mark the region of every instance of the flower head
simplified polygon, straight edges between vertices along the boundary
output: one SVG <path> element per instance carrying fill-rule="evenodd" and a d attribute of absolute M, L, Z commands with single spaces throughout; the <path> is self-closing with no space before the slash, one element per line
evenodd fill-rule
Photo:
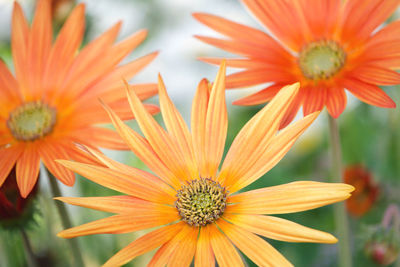
<path fill-rule="evenodd" d="M 317 117 L 317 113 L 307 116 L 278 133 L 278 129 L 284 113 L 296 96 L 298 84 L 285 87 L 276 97 L 244 126 L 232 144 L 219 171 L 225 145 L 227 130 L 227 111 L 225 103 L 225 66 L 223 64 L 211 89 L 205 79 L 200 82 L 193 102 L 190 131 L 168 95 L 160 77 L 159 84 L 160 107 L 166 127 L 165 131 L 146 110 L 133 90 L 128 89 L 128 99 L 144 137 L 126 126 L 110 108 L 106 108 L 116 129 L 135 154 L 153 171 L 155 175 L 114 161 L 94 150 L 88 149 L 92 156 L 103 163 L 103 167 L 96 165 L 67 161 L 59 161 L 66 167 L 101 185 L 127 194 L 123 196 L 77 198 L 62 197 L 58 199 L 71 204 L 116 213 L 116 215 L 62 231 L 59 236 L 66 238 L 101 233 L 123 233 L 159 227 L 134 241 L 111 258 L 104 266 L 116 266 L 121 265 L 146 252 L 159 248 L 149 265 L 189 266 L 193 259 L 195 266 L 214 266 L 215 258 L 220 266 L 244 266 L 238 248 L 259 266 L 292 266 L 285 258 L 260 236 L 291 242 L 312 242 L 333 243 L 337 241 L 332 235 L 305 227 L 271 215 L 295 212 L 316 208 L 348 198 L 353 189 L 350 185 L 313 182 L 297 182 L 239 193 L 237 192 L 255 181 L 279 162 L 296 140 Z"/>
<path fill-rule="evenodd" d="M 267 84 L 264 89 L 234 102 L 239 105 L 252 105 L 261 104 L 271 100 L 281 89 L 283 85 L 300 81 L 301 88 L 282 122 L 282 128 L 292 120 L 302 105 L 304 116 L 321 110 L 326 106 L 330 115 L 336 118 L 342 113 L 346 105 L 345 88 L 363 102 L 380 107 L 391 108 L 395 107 L 395 103 L 378 85 L 392 85 L 400 83 L 400 75 L 393 69 L 398 69 L 400 60 L 399 37 L 400 21 L 396 21 L 381 29 L 376 29 L 398 8 L 399 0 L 354 0 L 350 1 L 332 0 L 279 0 L 275 1 L 259 0 L 243 0 L 244 4 L 267 29 L 268 33 L 212 15 L 197 13 L 193 17 L 228 38 L 224 39 L 196 36 L 202 41 L 242 57 L 227 60 L 227 65 L 245 70 L 227 76 L 227 88 L 237 88 L 263 84 Z M 217 64 L 221 63 L 221 58 L 201 58 L 206 62 Z"/>
<path fill-rule="evenodd" d="M 351 185 L 355 187 L 355 190 L 350 198 L 346 201 L 346 205 L 348 212 L 355 216 L 359 217 L 363 215 L 370 210 L 377 199 L 379 194 L 379 187 L 373 182 L 371 172 L 370 174 L 369 170 L 359 165 L 353 165 L 346 168 L 344 172 L 344 182 Z"/>
<path fill-rule="evenodd" d="M 96 126 L 96 124 L 108 123 L 108 116 L 98 101 L 99 97 L 109 104 L 124 119 L 132 118 L 128 103 L 125 99 L 121 77 L 130 78 L 152 61 L 157 53 L 153 53 L 118 67 L 119 62 L 144 40 L 147 31 L 141 31 L 114 45 L 120 26 L 120 22 L 78 52 L 84 33 L 84 3 L 76 6 L 60 31 L 54 42 L 52 41 L 51 0 L 39 0 L 32 25 L 28 25 L 19 3 L 15 1 L 12 19 L 12 50 L 15 73 L 15 78 L 11 73 L 4 62 L 0 61 L 0 185 L 1 186 L 15 164 L 17 183 L 22 196 L 26 197 L 32 189 L 37 180 L 40 160 L 52 174 L 66 185 L 73 185 L 75 178 L 73 173 L 53 160 L 58 159 L 66 159 L 85 160 L 86 155 L 73 144 L 80 143 L 93 148 L 102 147 L 114 149 L 125 149 L 126 145 L 114 131 Z M 158 93 L 156 84 L 134 85 L 134 89 L 142 100 Z M 145 107 L 153 113 L 158 111 L 157 107 L 150 105 Z"/>

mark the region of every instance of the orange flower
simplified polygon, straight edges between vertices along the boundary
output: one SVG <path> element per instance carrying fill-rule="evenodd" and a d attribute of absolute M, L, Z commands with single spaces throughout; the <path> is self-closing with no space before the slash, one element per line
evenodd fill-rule
<path fill-rule="evenodd" d="M 372 176 L 370 172 L 362 166 L 358 165 L 354 165 L 346 168 L 344 173 L 344 177 L 343 181 L 346 183 L 354 186 L 355 190 L 350 198 L 346 201 L 346 205 L 348 212 L 355 216 L 359 217 L 363 215 L 370 210 L 372 206 L 376 201 L 378 197 L 379 193 L 379 188 L 372 180 Z"/>
<path fill-rule="evenodd" d="M 75 178 L 73 173 L 54 161 L 54 159 L 70 159 L 83 160 L 84 154 L 74 146 L 75 141 L 93 148 L 99 146 L 114 149 L 126 149 L 125 145 L 116 132 L 94 125 L 108 122 L 108 116 L 98 101 L 99 97 L 111 105 L 124 120 L 132 117 L 124 93 L 121 77 L 130 78 L 153 60 L 157 53 L 153 53 L 121 66 L 116 65 L 144 40 L 147 31 L 141 31 L 117 44 L 113 44 L 120 28 L 120 22 L 77 53 L 83 39 L 85 17 L 83 4 L 78 5 L 73 11 L 52 45 L 52 29 L 49 0 L 41 0 L 38 4 L 32 26 L 28 25 L 19 4 L 15 1 L 12 20 L 12 49 L 16 78 L 11 74 L 4 62 L 0 61 L 0 187 L 16 163 L 17 184 L 23 197 L 27 196 L 36 182 L 39 170 L 39 161 L 43 162 L 50 172 L 66 185 L 73 185 Z M 158 93 L 156 84 L 135 85 L 135 90 L 142 100 Z M 159 110 L 154 105 L 145 106 L 153 113 Z"/>
<path fill-rule="evenodd" d="M 231 59 L 227 60 L 227 66 L 244 69 L 227 77 L 227 88 L 236 88 L 270 83 L 264 89 L 234 102 L 238 105 L 254 105 L 269 102 L 284 85 L 299 81 L 301 85 L 300 92 L 288 111 L 282 123 L 282 128 L 292 120 L 302 105 L 304 116 L 321 110 L 326 106 L 330 115 L 336 118 L 341 114 L 346 105 L 345 88 L 363 102 L 380 107 L 392 108 L 396 106 L 392 99 L 376 85 L 394 85 L 400 83 L 400 75 L 393 70 L 400 68 L 400 21 L 396 21 L 377 31 L 375 30 L 398 8 L 399 0 L 353 0 L 349 1 L 335 0 L 242 0 L 247 7 L 268 30 L 268 33 L 252 28 L 212 15 L 195 13 L 194 17 L 216 31 L 228 37 L 228 39 L 221 39 L 198 36 L 200 40 L 230 52 L 237 54 L 245 58 Z M 201 58 L 206 62 L 217 64 L 221 63 L 221 58 Z"/>
<path fill-rule="evenodd" d="M 167 130 L 166 132 L 145 109 L 134 91 L 128 90 L 128 99 L 144 137 L 132 130 L 118 118 L 112 109 L 106 106 L 115 128 L 134 152 L 156 175 L 113 161 L 95 150 L 88 149 L 94 158 L 102 162 L 105 167 L 69 161 L 59 161 L 66 167 L 101 185 L 128 194 L 123 196 L 77 198 L 63 197 L 58 199 L 74 205 L 115 213 L 116 215 L 62 231 L 59 236 L 64 238 L 103 233 L 123 233 L 159 227 L 137 239 L 113 256 L 104 266 L 116 266 L 121 265 L 144 253 L 160 247 L 150 262 L 149 266 L 189 266 L 193 259 L 195 266 L 214 266 L 215 258 L 220 266 L 245 266 L 236 248 L 240 250 L 259 266 L 292 266 L 289 262 L 260 236 L 291 242 L 312 242 L 333 243 L 337 241 L 332 235 L 305 227 L 280 218 L 265 215 L 291 213 L 316 208 L 348 198 L 353 189 L 350 185 L 313 182 L 296 182 L 241 193 L 237 192 L 255 181 L 279 162 L 296 140 L 317 117 L 318 113 L 311 114 L 278 133 L 278 128 L 284 113 L 294 100 L 298 89 L 298 84 L 284 87 L 277 96 L 245 125 L 234 141 L 226 156 L 221 168 L 218 172 L 224 149 L 228 122 L 225 101 L 225 67 L 223 64 L 210 92 L 207 80 L 201 80 L 192 106 L 191 133 L 168 95 L 160 77 L 159 82 L 159 91 L 161 111 Z"/>

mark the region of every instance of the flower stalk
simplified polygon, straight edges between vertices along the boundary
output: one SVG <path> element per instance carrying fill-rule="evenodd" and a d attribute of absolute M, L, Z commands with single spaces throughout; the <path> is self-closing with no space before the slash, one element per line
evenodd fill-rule
<path fill-rule="evenodd" d="M 351 251 L 350 247 L 349 224 L 348 215 L 346 211 L 344 203 L 337 203 L 334 207 L 334 211 L 335 225 L 339 242 L 338 241 L 339 257 L 339 262 L 338 266 L 347 267 L 351 267 L 352 265 Z M 329 115 L 329 125 L 331 146 L 332 156 L 332 182 L 338 183 L 342 182 L 343 167 L 342 166 L 342 157 L 339 131 L 336 119 Z"/>
<path fill-rule="evenodd" d="M 56 206 L 62 222 L 62 224 L 64 228 L 71 228 L 72 226 L 71 220 L 68 212 L 64 203 L 59 201 L 55 201 Z M 75 266 L 84 267 L 84 263 L 82 255 L 80 251 L 78 243 L 76 239 L 67 239 L 75 260 Z M 51 189 L 53 196 L 58 197 L 62 196 L 61 191 L 55 178 L 45 167 L 47 175 L 48 176 Z"/>
<path fill-rule="evenodd" d="M 38 267 L 38 265 L 36 261 L 36 258 L 33 252 L 31 244 L 27 235 L 24 229 L 20 228 L 21 235 L 23 243 L 23 245 L 26 257 L 27 266 L 30 267 Z"/>

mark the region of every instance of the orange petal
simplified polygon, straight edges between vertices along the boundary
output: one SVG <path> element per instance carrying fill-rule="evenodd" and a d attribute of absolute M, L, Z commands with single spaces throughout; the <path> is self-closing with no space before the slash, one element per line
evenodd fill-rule
<path fill-rule="evenodd" d="M 347 97 L 345 92 L 343 88 L 331 87 L 329 88 L 328 88 L 326 104 L 327 109 L 330 115 L 335 118 L 338 118 L 339 116 L 343 111 L 346 106 L 347 102 Z"/>
<path fill-rule="evenodd" d="M 192 141 L 192 137 L 186 124 L 182 117 L 172 102 L 168 95 L 164 84 L 160 75 L 158 78 L 159 95 L 161 111 L 165 125 L 167 129 L 169 134 L 173 137 L 179 148 L 182 153 L 185 160 L 185 164 L 190 172 L 190 176 L 186 177 L 189 180 L 197 178 L 199 173 L 197 164 L 195 158 L 193 145 Z"/>
<path fill-rule="evenodd" d="M 241 266 L 245 266 L 238 252 L 229 239 L 213 224 L 209 226 L 209 234 L 212 248 L 218 264 L 218 266 L 222 267 Z"/>
<path fill-rule="evenodd" d="M 286 69 L 281 69 L 277 66 L 273 66 L 273 67 L 253 69 L 249 69 L 239 72 L 231 74 L 226 77 L 226 87 L 229 88 L 242 87 L 246 87 L 265 83 L 269 82 L 273 82 L 281 84 L 287 84 L 292 83 L 295 79 L 292 73 L 291 73 Z"/>
<path fill-rule="evenodd" d="M 69 159 L 69 155 L 64 149 L 64 148 L 54 143 L 46 143 L 41 146 L 38 152 L 46 168 L 60 181 L 64 184 L 72 187 L 75 181 L 75 177 L 74 173 L 60 164 L 54 160 L 61 159 L 65 159 L 63 160 Z"/>
<path fill-rule="evenodd" d="M 69 156 L 70 159 L 78 162 L 102 166 L 103 164 L 94 157 L 93 157 L 87 152 L 80 147 L 74 144 L 67 145 L 61 144 Z"/>
<path fill-rule="evenodd" d="M 285 259 L 282 255 L 263 239 L 247 231 L 242 228 L 235 225 L 229 223 L 223 220 L 219 220 L 217 224 L 230 240 L 248 257 L 256 264 L 259 266 L 278 266 L 282 267 L 287 266 L 293 266 L 290 262 Z"/>
<path fill-rule="evenodd" d="M 287 242 L 305 242 L 328 243 L 336 243 L 337 239 L 333 236 L 331 234 L 312 229 L 281 218 L 269 216 L 244 214 L 225 214 L 224 218 L 233 224 L 253 233 L 269 238 Z"/>
<path fill-rule="evenodd" d="M 224 185 L 228 187 L 232 185 L 246 173 L 250 168 L 261 156 L 267 148 L 272 139 L 272 137 L 278 130 L 281 120 L 290 104 L 294 100 L 299 88 L 299 83 L 283 88 L 272 101 L 253 117 L 240 131 L 233 142 L 227 154 L 222 167 L 219 179 L 221 181 L 225 179 Z"/>
<path fill-rule="evenodd" d="M 326 87 L 305 87 L 307 88 L 302 88 L 303 94 L 303 112 L 304 116 L 306 116 L 312 113 L 319 111 L 321 111 L 325 105 L 326 99 L 327 91 Z"/>
<path fill-rule="evenodd" d="M 312 36 L 304 17 L 304 15 L 298 2 L 290 3 L 284 0 L 269 1 L 255 0 L 243 0 L 243 2 L 250 10 L 275 36 L 289 47 L 295 51 L 299 51 L 305 43 L 311 40 Z M 285 16 L 278 16 L 275 14 L 285 14 Z M 296 24 L 296 27 L 292 26 Z"/>
<path fill-rule="evenodd" d="M 28 40 L 28 60 L 27 62 L 29 70 L 28 74 L 31 92 L 36 96 L 40 96 L 43 89 L 42 83 L 44 76 L 44 72 L 46 65 L 46 61 L 50 52 L 52 43 L 52 34 L 51 11 L 50 1 L 46 0 L 40 0 L 37 4 L 36 10 Z"/>
<path fill-rule="evenodd" d="M 149 211 L 144 211 L 139 214 L 120 214 L 109 217 L 64 230 L 58 233 L 57 236 L 64 238 L 71 238 L 81 236 L 97 234 L 118 234 L 131 232 L 155 227 L 171 223 L 177 220 L 179 216 L 175 209 L 174 213 L 169 210 L 163 211 L 156 211 L 151 210 Z"/>
<path fill-rule="evenodd" d="M 225 79 L 226 67 L 225 63 L 222 63 L 216 77 L 211 90 L 207 108 L 207 112 L 205 120 L 204 143 L 204 155 L 206 155 L 205 163 L 206 163 L 205 169 L 207 170 L 207 177 L 213 177 L 217 174 L 218 167 L 221 161 L 225 145 L 228 125 L 227 110 L 225 96 Z"/>
<path fill-rule="evenodd" d="M 121 121 L 111 109 L 107 106 L 103 105 L 105 109 L 108 113 L 114 126 L 120 135 L 124 140 L 133 152 L 154 172 L 162 179 L 163 179 L 172 186 L 176 189 L 180 188 L 180 181 L 174 174 L 160 159 L 147 141 L 147 140 L 131 129 Z"/>
<path fill-rule="evenodd" d="M 1 60 L 0 61 L 0 88 L 1 86 L 0 96 L 2 107 L 2 109 L 7 109 L 13 105 L 19 104 L 21 102 L 22 98 L 17 81 L 16 80 L 10 72 L 5 63 Z"/>
<path fill-rule="evenodd" d="M 3 184 L 7 177 L 10 172 L 14 166 L 22 151 L 18 146 L 11 146 L 13 147 L 5 148 L 1 148 L 0 151 L 0 188 L 2 184 Z"/>
<path fill-rule="evenodd" d="M 135 91 L 135 92 L 139 98 L 139 99 L 144 100 L 149 98 L 155 95 L 157 95 L 158 91 L 158 85 L 155 83 L 144 83 L 142 84 L 133 84 L 129 85 L 130 89 Z M 100 100 L 101 99 L 107 103 L 119 100 L 123 98 L 127 101 L 126 96 L 125 84 L 123 80 L 121 80 L 118 87 L 115 88 L 117 89 L 107 91 L 106 93 L 101 94 Z"/>
<path fill-rule="evenodd" d="M 255 214 L 282 214 L 303 211 L 313 209 L 347 199 L 354 189 L 352 186 L 345 184 L 340 184 L 305 181 L 301 181 L 249 191 L 228 197 L 228 203 L 236 203 L 228 206 L 225 212 L 228 213 Z"/>
<path fill-rule="evenodd" d="M 191 129 L 193 141 L 194 150 L 199 168 L 200 176 L 203 177 L 208 177 L 207 164 L 207 156 L 204 149 L 205 145 L 206 125 L 206 121 L 208 105 L 209 97 L 209 87 L 207 79 L 203 79 L 199 84 L 193 101 L 191 115 Z"/>
<path fill-rule="evenodd" d="M 121 250 L 106 262 L 102 267 L 120 266 L 128 262 L 136 257 L 154 249 L 162 245 L 170 240 L 178 234 L 186 224 L 181 222 L 179 223 L 163 227 L 159 229 L 153 231 L 137 239 L 130 244 L 126 247 Z"/>
<path fill-rule="evenodd" d="M 29 27 L 21 7 L 18 2 L 15 1 L 13 10 L 12 19 L 12 28 L 11 43 L 13 59 L 14 66 L 16 74 L 17 80 L 20 86 L 20 89 L 24 96 L 29 93 L 28 76 L 28 67 L 26 63 L 27 61 L 28 47 L 28 43 Z"/>
<path fill-rule="evenodd" d="M 194 266 L 197 267 L 201 266 L 208 267 L 214 267 L 215 265 L 215 258 L 212 249 L 210 241 L 210 227 L 211 226 L 208 225 L 201 227 L 200 230 L 199 238 L 197 242 L 196 252 L 195 257 Z"/>
<path fill-rule="evenodd" d="M 140 177 L 141 179 L 145 179 L 151 183 L 147 184 L 152 187 L 152 183 L 156 184 L 163 192 L 167 193 L 171 196 L 175 197 L 176 191 L 159 178 L 147 172 L 118 162 L 111 159 L 107 157 L 99 151 L 91 148 L 90 147 L 86 147 L 89 153 L 93 155 L 103 164 L 109 168 L 116 171 L 124 173 L 131 176 Z M 137 181 L 140 182 L 140 180 Z"/>
<path fill-rule="evenodd" d="M 19 158 L 16 163 L 16 172 L 17 182 L 20 193 L 22 197 L 26 198 L 33 188 L 38 178 L 39 172 L 40 158 L 37 151 L 37 145 L 29 143 L 24 146 L 24 150 Z"/>
<path fill-rule="evenodd" d="M 117 23 L 112 27 L 93 41 L 84 47 L 75 58 L 67 77 L 59 91 L 59 95 L 66 92 L 64 90 L 70 90 L 72 82 L 84 76 L 87 70 L 95 68 L 98 64 L 99 56 L 104 54 L 104 51 L 108 51 L 115 40 L 120 29 L 122 23 Z"/>
<path fill-rule="evenodd" d="M 395 85 L 400 84 L 400 74 L 395 71 L 377 66 L 373 65 L 368 65 L 364 64 L 357 67 L 350 75 L 366 83 L 372 84 L 383 85 Z"/>
<path fill-rule="evenodd" d="M 49 89 L 60 88 L 62 83 L 66 77 L 70 67 L 74 60 L 76 52 L 81 44 L 83 38 L 85 26 L 85 8 L 84 4 L 78 4 L 71 13 L 61 29 L 53 46 L 49 54 L 44 75 L 44 88 Z"/>
<path fill-rule="evenodd" d="M 242 58 L 228 58 L 230 59 L 222 58 L 206 58 L 200 57 L 197 59 L 207 63 L 216 65 L 220 66 L 224 60 L 226 62 L 226 66 L 236 68 L 248 68 L 253 69 L 267 67 L 273 65 L 270 63 L 266 62 L 262 60 Z"/>
<path fill-rule="evenodd" d="M 355 96 L 365 103 L 373 105 L 380 107 L 391 108 L 395 108 L 396 106 L 395 102 L 381 89 L 378 86 L 362 82 L 356 79 L 352 79 L 348 78 L 343 81 L 343 86 L 348 90 Z"/>
<path fill-rule="evenodd" d="M 271 100 L 284 86 L 285 85 L 279 84 L 273 84 L 275 85 L 268 86 L 268 87 L 248 96 L 242 98 L 233 102 L 232 104 L 235 105 L 239 105 L 246 106 L 263 104 Z"/>
<path fill-rule="evenodd" d="M 195 255 L 198 232 L 199 232 L 198 229 L 191 227 L 189 234 L 183 239 L 173 251 L 168 263 L 168 266 L 175 267 L 182 267 L 186 266 L 188 267 L 190 266 L 194 256 Z"/>
<path fill-rule="evenodd" d="M 58 197 L 54 199 L 59 200 L 69 204 L 83 207 L 98 210 L 112 213 L 127 214 L 133 214 L 137 213 L 146 212 L 150 210 L 158 211 L 167 210 L 173 212 L 174 207 L 159 204 L 143 200 L 135 197 L 127 196 L 119 196 L 99 197 Z"/>
<path fill-rule="evenodd" d="M 243 188 L 252 183 L 267 172 L 277 164 L 284 156 L 289 150 L 295 142 L 301 135 L 317 117 L 320 114 L 317 112 L 307 116 L 286 128 L 277 135 L 270 138 L 270 144 L 256 159 L 255 157 L 256 162 L 244 173 L 240 173 L 241 175 L 237 177 L 236 183 L 232 184 L 229 188 L 230 193 L 235 192 Z"/>
<path fill-rule="evenodd" d="M 92 86 L 87 90 L 83 98 L 92 97 L 96 97 L 96 95 L 102 94 L 114 90 L 119 89 L 122 93 L 126 92 L 123 90 L 124 86 L 123 79 L 128 80 L 130 79 L 144 68 L 153 61 L 158 54 L 158 52 L 154 52 L 140 58 L 134 60 L 124 65 L 118 67 L 108 73 Z M 102 97 L 103 101 L 105 99 Z"/>
<path fill-rule="evenodd" d="M 79 143 L 88 143 L 92 145 L 92 146 L 118 150 L 127 150 L 129 149 L 127 145 L 116 131 L 110 129 L 92 126 L 84 129 L 77 130 L 79 131 L 79 136 L 76 137 L 83 141 Z"/>
<path fill-rule="evenodd" d="M 183 180 L 187 177 L 191 177 L 192 172 L 185 163 L 185 158 L 174 139 L 168 134 L 146 110 L 140 100 L 135 93 L 127 88 L 127 94 L 130 105 L 141 130 L 157 155 L 162 161 L 175 175 L 177 177 Z"/>
<path fill-rule="evenodd" d="M 130 175 L 107 168 L 69 161 L 59 160 L 58 162 L 73 171 L 85 177 L 90 180 L 108 188 L 127 194 L 147 200 L 159 203 L 172 204 L 175 200 L 175 198 L 165 192 L 160 188 L 159 184 L 152 181 L 147 180 L 145 176 L 138 172 Z"/>

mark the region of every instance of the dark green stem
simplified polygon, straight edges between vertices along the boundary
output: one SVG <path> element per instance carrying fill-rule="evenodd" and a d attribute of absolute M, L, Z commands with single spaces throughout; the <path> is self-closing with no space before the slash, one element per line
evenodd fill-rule
<path fill-rule="evenodd" d="M 64 203 L 60 201 L 55 201 L 56 206 L 62 222 L 64 229 L 70 228 L 73 226 L 72 225 L 69 214 Z M 74 266 L 82 267 L 86 266 L 84 264 L 82 255 L 78 244 L 77 239 L 66 239 L 69 244 L 73 254 L 75 260 L 75 264 Z M 53 196 L 56 197 L 62 196 L 61 191 L 58 185 L 58 183 L 55 177 L 46 169 L 47 174 L 48 176 L 51 189 Z"/>
<path fill-rule="evenodd" d="M 25 252 L 27 265 L 30 267 L 38 267 L 38 265 L 36 261 L 36 258 L 33 252 L 31 244 L 27 235 L 25 231 L 21 228 L 20 230 L 23 243 L 24 250 Z"/>
<path fill-rule="evenodd" d="M 338 256 L 339 262 L 338 266 L 345 267 L 352 267 L 352 260 L 350 244 L 349 227 L 349 223 L 348 216 L 343 202 L 334 205 L 334 209 L 335 225 L 339 242 L 338 241 L 339 254 Z M 333 117 L 329 116 L 329 124 L 331 145 L 332 157 L 332 182 L 338 183 L 342 183 L 342 177 L 343 173 L 342 168 L 342 157 L 340 140 L 340 136 L 338 127 L 337 122 Z"/>

